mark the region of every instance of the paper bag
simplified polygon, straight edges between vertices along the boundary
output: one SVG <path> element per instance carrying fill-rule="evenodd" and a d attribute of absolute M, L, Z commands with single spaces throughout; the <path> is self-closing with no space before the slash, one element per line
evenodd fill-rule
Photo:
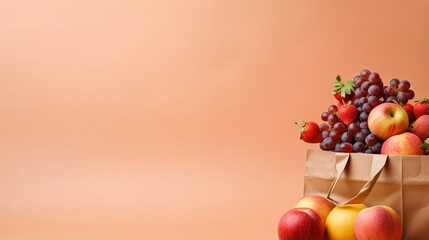
<path fill-rule="evenodd" d="M 402 219 L 403 227 L 403 238 L 407 240 L 420 240 L 429 239 L 429 156 L 389 155 L 354 153 L 339 153 L 316 150 L 308 150 L 306 163 L 304 185 L 304 195 L 318 194 L 329 198 L 338 204 L 353 203 L 364 203 L 368 206 L 381 205 L 387 205 L 396 210 Z"/>

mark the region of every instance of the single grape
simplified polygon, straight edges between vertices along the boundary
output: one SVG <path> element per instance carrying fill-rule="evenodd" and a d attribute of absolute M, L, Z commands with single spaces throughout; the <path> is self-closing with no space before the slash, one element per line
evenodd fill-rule
<path fill-rule="evenodd" d="M 398 79 L 394 78 L 390 81 L 390 86 L 395 89 L 397 89 L 400 82 Z"/>
<path fill-rule="evenodd" d="M 415 92 L 414 91 L 409 89 L 409 91 L 408 89 L 405 93 L 407 94 L 408 100 L 412 100 L 415 96 Z"/>
<path fill-rule="evenodd" d="M 378 96 L 380 94 L 381 90 L 380 86 L 378 85 L 371 85 L 368 90 L 368 94 L 371 96 Z"/>
<path fill-rule="evenodd" d="M 366 92 L 368 92 L 368 90 L 371 85 L 372 84 L 368 81 L 366 81 L 363 83 L 362 84 L 360 88 L 362 90 Z"/>
<path fill-rule="evenodd" d="M 331 113 L 332 114 L 337 112 L 338 111 L 338 107 L 335 105 L 330 105 L 328 108 L 328 113 Z"/>
<path fill-rule="evenodd" d="M 363 97 L 359 98 L 359 106 L 363 106 L 364 104 L 368 102 L 368 98 L 366 97 Z"/>
<path fill-rule="evenodd" d="M 334 148 L 336 143 L 329 137 L 327 138 L 326 138 L 321 142 L 324 142 L 324 145 L 327 150 L 335 149 Z"/>
<path fill-rule="evenodd" d="M 352 144 L 347 142 L 344 142 L 340 144 L 340 148 L 339 146 L 341 152 L 346 152 L 348 153 L 353 151 L 353 146 Z"/>
<path fill-rule="evenodd" d="M 359 128 L 362 129 L 369 129 L 367 121 L 362 121 L 361 123 L 360 121 Z"/>
<path fill-rule="evenodd" d="M 364 112 L 368 114 L 369 116 L 369 114 L 372 110 L 373 108 L 371 104 L 370 103 L 366 103 L 362 106 L 363 112 Z"/>
<path fill-rule="evenodd" d="M 378 142 L 378 138 L 373 134 L 371 133 L 367 135 L 365 139 L 365 143 L 369 146 L 372 146 Z"/>
<path fill-rule="evenodd" d="M 360 88 L 356 88 L 355 91 L 355 95 L 357 98 L 364 97 L 366 96 L 367 92 L 364 91 Z"/>
<path fill-rule="evenodd" d="M 356 76 L 354 79 L 355 87 L 358 88 L 361 86 L 364 81 L 367 81 L 360 76 Z"/>
<path fill-rule="evenodd" d="M 329 137 L 336 143 L 341 139 L 341 133 L 338 132 L 334 130 L 331 130 L 330 133 Z"/>
<path fill-rule="evenodd" d="M 408 90 L 409 90 L 410 86 L 411 85 L 409 81 L 405 80 L 404 80 L 400 82 L 398 86 L 398 88 L 399 90 L 404 92 Z"/>
<path fill-rule="evenodd" d="M 355 122 L 353 123 L 351 123 L 348 127 L 348 132 L 349 132 L 353 135 L 355 135 L 360 130 L 359 123 Z"/>
<path fill-rule="evenodd" d="M 354 135 L 349 131 L 344 132 L 341 136 L 341 141 L 344 142 L 352 143 L 354 138 Z"/>
<path fill-rule="evenodd" d="M 334 146 L 334 151 L 337 152 L 341 152 L 341 143 L 336 143 L 335 148 Z"/>
<path fill-rule="evenodd" d="M 333 126 L 333 130 L 337 131 L 339 133 L 343 133 L 346 129 L 346 128 L 345 124 L 339 121 L 340 122 L 335 123 Z"/>
<path fill-rule="evenodd" d="M 384 96 L 389 96 L 393 95 L 395 91 L 393 87 L 389 86 L 384 86 L 383 89 Z"/>
<path fill-rule="evenodd" d="M 373 84 L 375 84 L 379 82 L 381 80 L 379 74 L 375 72 L 373 72 L 369 75 L 368 80 L 369 82 Z"/>
<path fill-rule="evenodd" d="M 366 147 L 364 143 L 360 141 L 358 141 L 354 143 L 353 146 L 353 151 L 356 152 L 363 152 L 365 151 L 365 147 Z"/>
<path fill-rule="evenodd" d="M 368 113 L 367 113 L 363 111 L 363 112 L 360 113 L 359 116 L 360 121 L 367 121 L 368 117 Z"/>
<path fill-rule="evenodd" d="M 330 126 L 332 126 L 336 123 L 337 123 L 339 119 L 337 115 L 335 114 L 329 114 L 327 121 Z"/>
<path fill-rule="evenodd" d="M 326 130 L 322 131 L 321 135 L 322 133 L 322 138 L 325 139 L 329 137 L 330 133 L 330 131 L 329 130 Z"/>
<path fill-rule="evenodd" d="M 378 97 L 374 96 L 369 96 L 368 99 L 368 103 L 373 107 L 375 107 L 380 104 L 380 101 Z"/>
<path fill-rule="evenodd" d="M 400 91 L 399 93 L 398 91 L 397 97 L 396 95 L 397 100 L 400 104 L 404 105 L 408 103 L 408 95 L 404 92 Z"/>
<path fill-rule="evenodd" d="M 323 112 L 321 115 L 321 119 L 324 121 L 327 121 L 329 113 L 327 112 Z"/>
<path fill-rule="evenodd" d="M 355 136 L 355 140 L 358 142 L 364 142 L 366 137 L 366 134 L 362 132 L 362 130 L 358 132 Z"/>
<path fill-rule="evenodd" d="M 368 69 L 363 69 L 365 70 L 362 70 L 360 74 L 363 79 L 368 80 L 369 76 L 371 73 Z"/>
<path fill-rule="evenodd" d="M 373 151 L 370 149 L 366 149 L 364 153 L 369 154 L 373 154 Z"/>
<path fill-rule="evenodd" d="M 378 142 L 376 143 L 370 147 L 373 153 L 378 154 L 381 152 L 382 143 L 380 142 Z"/>
<path fill-rule="evenodd" d="M 364 134 L 365 134 L 366 137 L 368 134 L 372 134 L 371 133 L 369 129 L 361 129 L 360 132 Z"/>

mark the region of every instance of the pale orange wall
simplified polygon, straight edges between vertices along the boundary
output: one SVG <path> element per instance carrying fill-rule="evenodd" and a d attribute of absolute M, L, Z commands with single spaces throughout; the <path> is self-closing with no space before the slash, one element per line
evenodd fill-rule
<path fill-rule="evenodd" d="M 53 0 L 31 1 L 0 1 L 0 239 L 205 239 L 275 239 L 278 219 L 302 195 L 304 167 L 306 148 L 318 148 L 298 141 L 295 121 L 308 120 L 319 121 L 320 113 L 335 101 L 330 97 L 331 85 L 338 73 L 348 80 L 365 68 L 378 71 L 386 82 L 393 77 L 410 80 L 418 97 L 429 97 L 429 1 L 349 1 L 333 0 L 323 1 L 205 0 L 115 1 Z"/>

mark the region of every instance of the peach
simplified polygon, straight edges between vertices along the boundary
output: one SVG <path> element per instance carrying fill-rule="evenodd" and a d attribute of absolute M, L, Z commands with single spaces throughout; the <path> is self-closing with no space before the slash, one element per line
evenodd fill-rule
<path fill-rule="evenodd" d="M 359 240 L 400 240 L 402 236 L 402 225 L 401 220 L 399 216 L 394 209 L 388 206 L 380 205 L 367 208 L 360 211 L 355 220 L 354 226 L 356 238 Z"/>
<path fill-rule="evenodd" d="M 422 142 L 419 137 L 414 134 L 409 132 L 406 132 L 401 134 L 393 136 L 387 139 L 383 144 L 381 150 L 381 154 L 400 155 L 398 154 L 407 155 L 424 155 L 424 150 L 421 148 Z"/>

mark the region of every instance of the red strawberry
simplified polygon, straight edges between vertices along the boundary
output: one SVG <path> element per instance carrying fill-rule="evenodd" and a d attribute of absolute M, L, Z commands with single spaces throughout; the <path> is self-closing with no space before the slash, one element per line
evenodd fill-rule
<path fill-rule="evenodd" d="M 414 112 L 415 119 L 418 119 L 420 116 L 425 115 L 429 115 L 429 99 L 427 98 L 422 98 L 417 100 L 416 100 L 413 108 Z"/>
<path fill-rule="evenodd" d="M 339 107 L 337 112 L 338 116 L 342 122 L 348 126 L 349 125 L 355 121 L 358 115 L 358 111 L 356 107 L 356 106 L 349 104 L 344 104 Z"/>
<path fill-rule="evenodd" d="M 354 81 L 349 81 L 343 82 L 341 81 L 341 77 L 338 75 L 336 78 L 336 83 L 335 81 L 333 85 L 333 89 L 332 93 L 335 98 L 340 102 L 342 103 L 346 103 L 352 100 L 355 86 Z"/>
<path fill-rule="evenodd" d="M 413 109 L 413 105 L 412 105 L 408 103 L 401 107 L 403 107 L 403 108 L 407 113 L 409 119 L 409 123 L 411 123 L 415 121 L 414 111 Z"/>
<path fill-rule="evenodd" d="M 317 123 L 310 121 L 303 121 L 299 124 L 295 122 L 299 127 L 300 129 L 299 135 L 299 139 L 303 140 L 304 142 L 311 143 L 319 143 L 322 141 L 322 137 L 321 132 Z"/>

